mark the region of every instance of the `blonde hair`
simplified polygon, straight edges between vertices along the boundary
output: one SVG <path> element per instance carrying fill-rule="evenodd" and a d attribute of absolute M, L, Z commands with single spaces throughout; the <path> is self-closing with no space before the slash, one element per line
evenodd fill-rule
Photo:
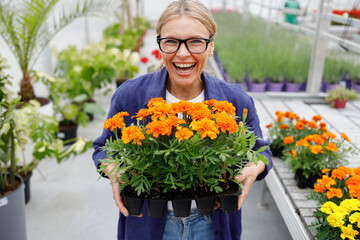
<path fill-rule="evenodd" d="M 156 31 L 157 35 L 160 36 L 161 30 L 164 24 L 171 19 L 183 15 L 188 16 L 197 20 L 203 24 L 208 30 L 211 36 L 215 35 L 217 28 L 215 21 L 211 13 L 204 4 L 197 0 L 177 0 L 172 2 L 171 2 L 161 15 L 159 19 L 157 24 Z"/>

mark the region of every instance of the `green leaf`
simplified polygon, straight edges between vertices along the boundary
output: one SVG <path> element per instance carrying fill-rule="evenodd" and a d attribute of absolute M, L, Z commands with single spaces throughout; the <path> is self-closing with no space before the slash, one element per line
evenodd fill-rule
<path fill-rule="evenodd" d="M 252 149 L 253 149 L 254 146 L 256 142 L 256 138 L 255 134 L 252 134 L 250 138 L 249 148 Z"/>

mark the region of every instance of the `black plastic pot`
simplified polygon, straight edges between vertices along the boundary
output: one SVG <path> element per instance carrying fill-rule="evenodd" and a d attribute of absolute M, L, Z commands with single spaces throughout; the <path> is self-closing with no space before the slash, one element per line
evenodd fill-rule
<path fill-rule="evenodd" d="M 229 194 L 224 195 L 220 195 L 221 208 L 224 213 L 227 213 L 234 212 L 238 211 L 238 197 L 242 192 L 242 191 L 239 187 L 239 189 L 237 192 Z"/>
<path fill-rule="evenodd" d="M 187 217 L 190 215 L 191 205 L 191 199 L 175 199 L 177 200 L 172 200 L 172 203 L 174 212 L 174 216 L 177 217 Z"/>
<path fill-rule="evenodd" d="M 295 179 L 297 186 L 298 187 L 302 189 L 307 188 L 313 188 L 315 183 L 316 183 L 317 179 L 321 178 L 323 176 L 319 175 L 311 175 L 307 178 L 303 175 L 303 171 L 301 169 L 297 169 L 295 175 Z"/>
<path fill-rule="evenodd" d="M 59 132 L 57 134 L 57 138 L 61 139 L 61 140 L 65 141 L 77 138 L 77 131 L 78 125 L 59 125 Z M 73 143 L 74 142 L 70 142 L 64 145 L 69 145 Z"/>
<path fill-rule="evenodd" d="M 125 205 L 129 213 L 129 215 L 137 216 L 141 214 L 144 201 L 144 199 L 143 198 L 133 197 L 125 196 L 124 199 Z"/>
<path fill-rule="evenodd" d="M 168 200 L 160 199 L 148 199 L 148 205 L 149 215 L 152 217 L 164 217 L 167 208 L 167 204 Z"/>
<path fill-rule="evenodd" d="M 213 197 L 207 197 L 205 198 L 201 198 L 195 199 L 197 206 L 198 212 L 200 215 L 205 216 L 212 215 L 214 212 L 215 198 Z"/>
<path fill-rule="evenodd" d="M 284 149 L 284 148 L 274 145 L 270 145 L 270 149 L 271 151 L 273 156 L 278 157 L 281 159 L 283 156 L 282 152 Z"/>

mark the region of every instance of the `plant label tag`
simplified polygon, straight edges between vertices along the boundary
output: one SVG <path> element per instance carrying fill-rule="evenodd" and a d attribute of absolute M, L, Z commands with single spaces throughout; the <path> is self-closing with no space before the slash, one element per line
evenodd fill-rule
<path fill-rule="evenodd" d="M 57 133 L 57 138 L 63 139 L 64 137 L 65 139 L 65 133 L 61 132 Z"/>
<path fill-rule="evenodd" d="M 8 200 L 7 197 L 3 197 L 5 198 L 0 199 L 0 207 L 2 207 L 8 204 Z"/>

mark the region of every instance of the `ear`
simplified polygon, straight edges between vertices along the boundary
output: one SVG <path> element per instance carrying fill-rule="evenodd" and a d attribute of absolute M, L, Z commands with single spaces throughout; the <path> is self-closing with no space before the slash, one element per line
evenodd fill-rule
<path fill-rule="evenodd" d="M 213 56 L 214 47 L 215 37 L 212 42 L 209 43 L 208 48 L 208 54 L 210 57 Z"/>

